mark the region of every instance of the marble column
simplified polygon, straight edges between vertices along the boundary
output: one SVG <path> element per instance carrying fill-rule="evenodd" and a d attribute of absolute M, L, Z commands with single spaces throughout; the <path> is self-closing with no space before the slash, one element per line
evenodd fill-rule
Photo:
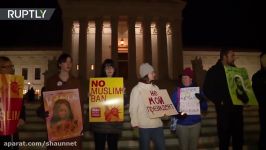
<path fill-rule="evenodd" d="M 167 44 L 166 27 L 166 20 L 162 18 L 158 19 L 156 24 L 157 30 L 157 35 L 158 53 L 158 71 L 159 79 L 169 79 L 168 72 L 168 62 L 167 58 L 168 58 L 167 48 Z"/>
<path fill-rule="evenodd" d="M 95 70 L 95 76 L 99 76 L 101 72 L 102 56 L 102 34 L 103 26 L 103 22 L 102 18 L 96 18 L 95 21 L 96 30 L 95 37 L 95 68 L 94 66 Z"/>
<path fill-rule="evenodd" d="M 143 61 L 145 62 L 149 62 L 147 63 L 152 64 L 152 54 L 151 37 L 151 18 L 144 18 L 142 22 L 143 38 Z"/>
<path fill-rule="evenodd" d="M 128 79 L 132 81 L 135 81 L 137 79 L 136 70 L 136 37 L 135 28 L 136 18 L 130 17 L 128 19 Z"/>
<path fill-rule="evenodd" d="M 118 18 L 116 17 L 111 17 L 111 33 L 112 31 L 111 36 L 111 58 L 114 60 L 116 68 L 118 67 L 118 63 L 117 65 L 118 59 Z M 119 71 L 120 70 L 117 70 L 117 74 Z"/>
<path fill-rule="evenodd" d="M 72 47 L 71 45 L 70 55 L 72 56 L 73 62 L 72 75 L 76 77 L 78 77 L 78 73 L 79 74 L 77 69 L 77 65 L 79 64 L 78 60 L 79 54 L 79 39 L 80 29 L 80 25 L 79 21 L 75 21 L 73 22 L 72 33 L 72 38 L 71 43 Z"/>
<path fill-rule="evenodd" d="M 81 94 L 81 96 L 80 96 L 84 103 L 87 99 L 88 85 L 88 77 L 87 60 L 87 36 L 88 20 L 83 19 L 85 20 L 80 20 L 80 25 L 79 42 L 79 77 L 82 87 L 80 92 Z"/>
<path fill-rule="evenodd" d="M 64 18 L 63 21 L 63 52 L 65 52 L 69 54 L 71 54 L 72 48 L 72 35 L 73 21 L 70 19 Z"/>
<path fill-rule="evenodd" d="M 183 67 L 183 56 L 182 41 L 181 24 L 181 20 L 176 19 L 171 21 L 172 39 L 172 52 L 173 68 L 170 69 L 173 69 L 173 76 L 175 80 L 178 76 L 178 75 L 182 73 Z"/>

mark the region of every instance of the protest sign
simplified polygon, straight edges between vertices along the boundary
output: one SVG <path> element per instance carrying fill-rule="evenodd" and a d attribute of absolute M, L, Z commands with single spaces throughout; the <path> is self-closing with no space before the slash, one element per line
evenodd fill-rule
<path fill-rule="evenodd" d="M 63 90 L 51 91 L 44 92 L 44 101 L 45 111 L 49 111 L 49 115 L 46 119 L 47 128 L 49 141 L 56 141 L 70 138 L 80 136 L 83 129 L 83 124 L 81 107 L 79 94 L 79 90 L 77 89 L 71 89 L 67 90 Z"/>
<path fill-rule="evenodd" d="M 0 74 L 0 135 L 10 135 L 15 133 L 16 132 L 22 105 L 23 92 L 24 82 L 23 76 L 12 75 Z"/>
<path fill-rule="evenodd" d="M 189 115 L 199 115 L 200 113 L 200 104 L 198 99 L 196 98 L 195 93 L 199 93 L 199 87 L 188 87 L 184 88 L 180 88 L 180 102 L 179 111 L 187 113 Z"/>
<path fill-rule="evenodd" d="M 123 78 L 90 78 L 89 95 L 89 121 L 92 122 L 120 122 L 124 120 L 124 92 Z"/>
<path fill-rule="evenodd" d="M 235 67 L 225 66 L 224 68 L 225 70 L 227 82 L 228 87 L 232 101 L 233 104 L 236 105 L 258 105 L 257 100 L 255 96 L 254 92 L 252 88 L 251 82 L 249 79 L 248 74 L 245 68 L 239 68 Z"/>
<path fill-rule="evenodd" d="M 167 91 L 168 90 L 163 89 L 161 90 L 156 90 L 150 91 L 143 93 L 143 95 L 145 102 L 146 108 L 150 118 L 154 118 L 163 117 L 164 115 L 169 116 L 177 114 L 177 112 L 171 100 Z"/>

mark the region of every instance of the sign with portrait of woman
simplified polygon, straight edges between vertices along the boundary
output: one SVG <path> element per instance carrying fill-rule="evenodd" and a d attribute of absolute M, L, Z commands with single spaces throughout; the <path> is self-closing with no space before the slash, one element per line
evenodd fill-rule
<path fill-rule="evenodd" d="M 44 92 L 44 101 L 45 111 L 49 111 L 49 115 L 46 119 L 47 128 L 49 141 L 56 141 L 70 138 L 80 136 L 83 129 L 82 113 L 81 108 L 80 102 L 79 93 L 78 89 L 71 89 L 67 90 L 63 90 L 51 91 Z"/>
<path fill-rule="evenodd" d="M 245 68 L 239 68 L 227 66 L 224 66 L 227 80 L 227 82 L 231 98 L 234 105 L 258 105 L 254 92 L 252 88 L 251 82 L 249 79 L 248 74 Z"/>

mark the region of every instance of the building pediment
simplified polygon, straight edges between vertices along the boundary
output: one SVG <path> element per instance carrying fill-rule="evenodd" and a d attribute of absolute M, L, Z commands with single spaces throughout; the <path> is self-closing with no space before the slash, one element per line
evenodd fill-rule
<path fill-rule="evenodd" d="M 107 2 L 144 2 L 155 3 L 159 2 L 160 3 L 170 3 L 168 2 L 173 3 L 175 3 L 180 2 L 185 0 L 67 0 L 70 1 L 87 1 L 91 2 L 96 1 L 100 2 L 98 1 Z"/>
<path fill-rule="evenodd" d="M 140 17 L 147 16 L 154 16 L 170 18 L 181 19 L 182 17 L 182 11 L 186 3 L 183 1 L 172 1 L 174 0 L 162 1 L 132 0 L 115 0 L 111 1 L 105 0 L 68 0 L 58 0 L 61 7 L 63 11 L 63 17 L 72 19 L 83 18 L 94 18 L 98 16 L 133 16 L 137 17 L 142 16 Z"/>

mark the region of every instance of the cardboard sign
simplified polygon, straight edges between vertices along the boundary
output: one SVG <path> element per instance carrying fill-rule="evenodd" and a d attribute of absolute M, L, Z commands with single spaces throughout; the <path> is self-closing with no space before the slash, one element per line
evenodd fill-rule
<path fill-rule="evenodd" d="M 89 95 L 89 122 L 120 122 L 124 120 L 124 92 L 123 78 L 90 78 Z"/>
<path fill-rule="evenodd" d="M 61 140 L 75 137 L 80 136 L 83 129 L 83 124 L 81 107 L 79 93 L 78 89 L 71 89 L 67 90 L 63 90 L 51 91 L 44 92 L 44 101 L 45 111 L 49 111 L 49 117 L 46 118 L 47 129 L 48 133 L 48 137 L 49 141 L 57 141 Z"/>
<path fill-rule="evenodd" d="M 164 90 L 158 90 L 150 91 L 143 93 L 143 98 L 144 96 L 146 108 L 150 118 L 155 118 L 162 117 L 165 115 L 169 116 L 177 114 L 177 112 L 171 100 L 167 91 L 168 90 L 162 89 Z"/>
<path fill-rule="evenodd" d="M 186 88 L 180 88 L 180 103 L 179 110 L 188 114 L 189 115 L 200 115 L 200 104 L 198 99 L 196 98 L 195 93 L 199 93 L 199 87 L 188 87 Z"/>
<path fill-rule="evenodd" d="M 233 104 L 236 105 L 258 105 L 256 97 L 252 88 L 251 82 L 249 79 L 248 74 L 245 68 L 235 68 L 237 67 L 224 66 L 225 70 L 227 82 L 228 87 L 232 101 Z"/>
<path fill-rule="evenodd" d="M 11 75 L 0 74 L 0 135 L 10 135 L 15 133 L 17 129 L 17 125 L 19 120 L 20 112 L 22 107 L 23 89 L 24 85 L 24 81 L 23 76 Z"/>

